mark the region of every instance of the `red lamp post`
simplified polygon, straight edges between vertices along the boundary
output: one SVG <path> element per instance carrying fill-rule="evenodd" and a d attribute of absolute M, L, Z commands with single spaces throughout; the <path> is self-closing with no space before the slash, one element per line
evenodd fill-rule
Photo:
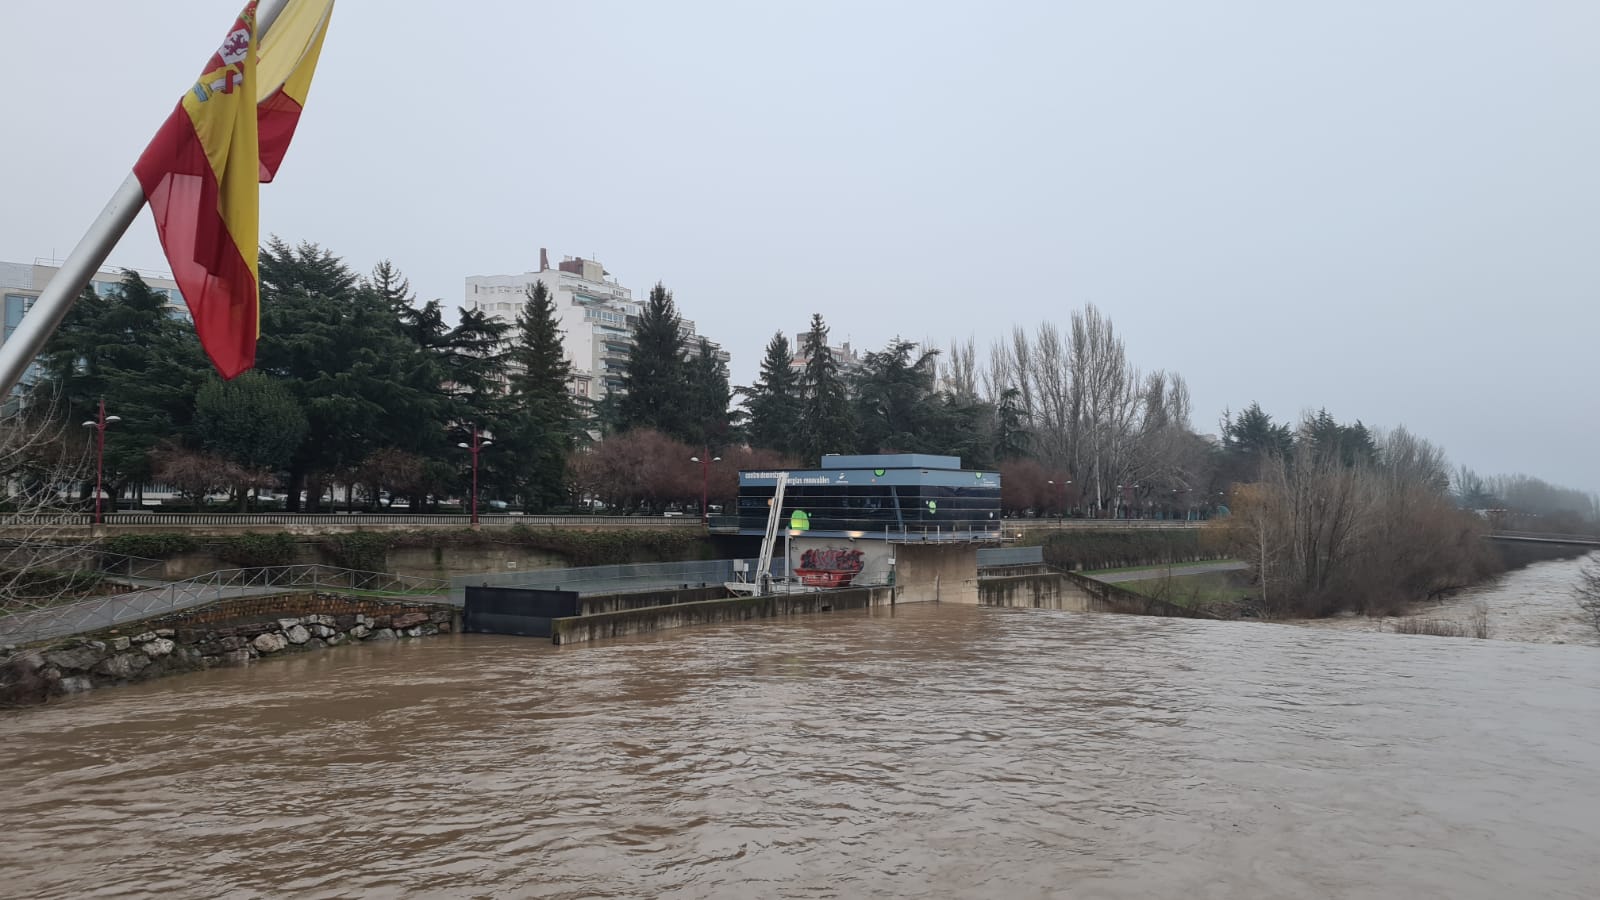
<path fill-rule="evenodd" d="M 97 435 L 97 475 L 95 497 L 95 511 L 94 524 L 103 524 L 102 500 L 103 488 L 103 467 L 106 429 L 108 425 L 122 421 L 118 415 L 107 416 L 104 398 L 99 401 L 97 419 L 82 423 L 84 427 L 96 429 Z"/>
<path fill-rule="evenodd" d="M 475 424 L 472 428 L 470 444 L 464 442 L 458 443 L 458 447 L 470 450 L 472 465 L 471 505 L 470 524 L 474 527 L 479 525 L 478 492 L 479 455 L 483 447 L 492 446 L 493 441 L 483 436 Z"/>
<path fill-rule="evenodd" d="M 708 497 L 709 473 L 709 465 L 713 462 L 720 462 L 722 457 L 711 457 L 708 446 L 701 456 L 690 457 L 690 461 L 700 463 L 702 468 L 702 500 L 701 504 L 702 524 L 709 527 Z"/>

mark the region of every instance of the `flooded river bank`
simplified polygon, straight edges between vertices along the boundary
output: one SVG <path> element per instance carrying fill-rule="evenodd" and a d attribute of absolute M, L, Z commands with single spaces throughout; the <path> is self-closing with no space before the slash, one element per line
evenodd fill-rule
<path fill-rule="evenodd" d="M 458 636 L 349 649 L 111 690 L 0 717 L 1 894 L 22 897 L 142 896 L 811 897 L 825 896 L 1422 898 L 1593 897 L 1600 861 L 1600 650 L 1579 647 L 1341 632 L 1288 626 L 927 605 L 671 632 L 633 641 L 561 649 L 513 638 Z"/>
<path fill-rule="evenodd" d="M 1600 633 L 1581 612 L 1572 593 L 1579 576 L 1578 572 L 1593 555 L 1584 558 L 1542 561 L 1503 574 L 1487 582 L 1456 592 L 1440 602 L 1415 605 L 1412 616 L 1462 624 L 1472 621 L 1482 611 L 1487 622 L 1489 639 L 1535 643 L 1583 645 L 1600 648 Z M 1360 616 L 1342 616 L 1297 623 L 1314 627 L 1348 631 L 1392 631 L 1396 626 L 1395 618 L 1368 618 Z"/>

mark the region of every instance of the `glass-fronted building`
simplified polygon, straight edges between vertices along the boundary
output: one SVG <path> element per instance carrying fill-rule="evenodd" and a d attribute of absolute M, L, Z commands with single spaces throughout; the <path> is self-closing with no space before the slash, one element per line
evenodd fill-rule
<path fill-rule="evenodd" d="M 780 527 L 793 533 L 804 532 L 817 537 L 838 536 L 900 540 L 921 540 L 1000 533 L 1000 474 L 995 471 L 963 470 L 959 457 L 916 454 L 824 455 L 819 469 L 789 470 Z M 774 470 L 739 472 L 738 525 L 740 534 L 764 534 L 779 472 Z"/>

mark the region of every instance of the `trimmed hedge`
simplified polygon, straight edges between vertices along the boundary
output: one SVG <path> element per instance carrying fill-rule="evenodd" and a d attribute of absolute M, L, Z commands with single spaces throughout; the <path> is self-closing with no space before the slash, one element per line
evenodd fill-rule
<path fill-rule="evenodd" d="M 103 550 L 115 554 L 150 559 L 165 559 L 178 554 L 195 550 L 199 545 L 197 541 L 189 535 L 181 533 L 136 533 L 113 536 L 104 542 Z"/>

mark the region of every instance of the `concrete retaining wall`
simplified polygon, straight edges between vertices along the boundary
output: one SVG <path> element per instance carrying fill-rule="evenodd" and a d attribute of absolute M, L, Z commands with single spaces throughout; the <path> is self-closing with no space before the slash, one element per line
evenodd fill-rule
<path fill-rule="evenodd" d="M 900 592 L 896 602 L 939 602 L 978 605 L 980 601 L 977 572 L 977 546 L 969 543 L 902 543 L 894 545 L 896 558 L 895 579 Z"/>
<path fill-rule="evenodd" d="M 727 599 L 732 595 L 722 584 L 697 588 L 644 591 L 579 597 L 579 615 L 586 616 L 687 603 Z"/>
<path fill-rule="evenodd" d="M 1217 619 L 1215 615 L 1146 596 L 1114 584 L 1105 583 L 1074 572 L 1059 572 L 1059 576 L 1084 591 L 1089 597 L 1089 611 L 1151 616 Z"/>
<path fill-rule="evenodd" d="M 1035 573 L 1000 577 L 986 577 L 980 581 L 980 603 L 985 606 L 1063 610 L 1082 612 L 1090 611 L 1092 597 L 1083 589 L 1053 573 Z"/>
<path fill-rule="evenodd" d="M 555 644 L 573 644 L 689 626 L 744 621 L 763 618 L 890 605 L 894 602 L 894 589 L 889 587 L 872 587 L 792 594 L 701 601 L 559 619 L 552 622 L 553 640 Z"/>

